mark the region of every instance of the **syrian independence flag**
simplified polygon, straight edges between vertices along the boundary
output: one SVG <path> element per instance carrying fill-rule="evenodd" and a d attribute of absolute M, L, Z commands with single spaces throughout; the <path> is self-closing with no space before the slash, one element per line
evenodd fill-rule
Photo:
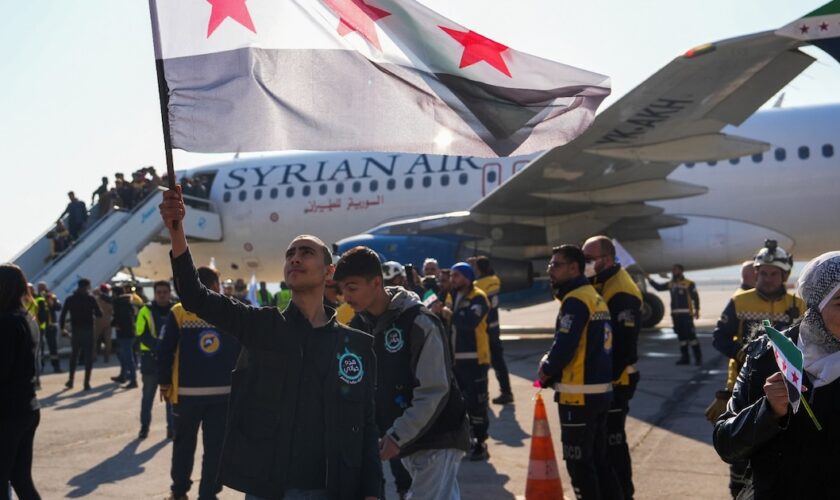
<path fill-rule="evenodd" d="M 150 0 L 156 57 L 163 68 L 172 146 L 188 151 L 215 152 L 287 150 L 357 150 L 492 156 L 526 154 L 562 145 L 577 137 L 591 123 L 597 107 L 609 93 L 609 79 L 605 76 L 519 52 L 449 20 L 412 0 Z"/>
<path fill-rule="evenodd" d="M 425 292 L 422 303 L 426 308 L 430 308 L 435 302 L 439 301 L 437 294 L 433 290 L 429 290 Z"/>
<path fill-rule="evenodd" d="M 801 18 L 777 30 L 775 34 L 807 42 L 817 46 L 840 62 L 840 0 L 834 0 Z"/>
<path fill-rule="evenodd" d="M 790 403 L 795 414 L 798 410 L 801 398 L 802 379 L 803 369 L 803 357 L 802 353 L 796 345 L 787 337 L 770 326 L 770 321 L 764 320 L 764 329 L 768 336 L 772 344 L 777 365 L 784 376 L 788 387 L 788 395 Z"/>

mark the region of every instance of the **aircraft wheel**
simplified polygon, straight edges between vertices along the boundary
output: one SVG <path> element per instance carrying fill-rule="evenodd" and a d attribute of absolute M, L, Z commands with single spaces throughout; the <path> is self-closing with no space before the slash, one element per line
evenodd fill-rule
<path fill-rule="evenodd" d="M 664 304 L 658 296 L 652 293 L 646 292 L 643 295 L 643 301 L 641 309 L 641 319 L 643 328 L 653 328 L 663 319 L 665 310 Z"/>

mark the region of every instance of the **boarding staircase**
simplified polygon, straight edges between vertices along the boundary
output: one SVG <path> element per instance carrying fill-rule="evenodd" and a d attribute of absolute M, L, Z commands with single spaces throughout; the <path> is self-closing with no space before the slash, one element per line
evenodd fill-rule
<path fill-rule="evenodd" d="M 46 231 L 15 258 L 14 262 L 22 268 L 30 282 L 35 283 L 43 280 L 61 301 L 74 291 L 80 278 L 87 278 L 94 284 L 108 281 L 123 268 L 131 268 L 139 265 L 138 255 L 150 241 L 164 238 L 164 225 L 158 213 L 158 207 L 162 200 L 163 189 L 159 189 L 151 194 L 131 210 L 115 209 L 89 224 L 70 247 L 54 259 L 50 259 L 51 243 L 47 235 L 51 228 Z M 211 241 L 220 241 L 223 235 L 220 217 L 210 200 L 183 196 L 191 206 L 183 223 L 186 235 L 190 240 Z M 97 215 L 94 208 L 88 220 Z"/>

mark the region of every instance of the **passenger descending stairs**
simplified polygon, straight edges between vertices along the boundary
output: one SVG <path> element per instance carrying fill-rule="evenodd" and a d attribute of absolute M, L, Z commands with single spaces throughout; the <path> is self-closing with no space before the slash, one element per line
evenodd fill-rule
<path fill-rule="evenodd" d="M 54 260 L 48 261 L 50 253 L 50 242 L 46 235 L 49 230 L 16 257 L 13 261 L 22 268 L 31 283 L 45 281 L 50 289 L 62 300 L 74 291 L 80 278 L 87 278 L 94 284 L 106 282 L 124 267 L 134 267 L 138 265 L 137 255 L 165 229 L 157 208 L 162 200 L 162 189 L 148 197 L 131 210 L 114 210 L 96 221 L 84 231 L 73 245 Z M 187 238 L 207 241 L 220 241 L 223 237 L 220 217 L 209 200 L 195 199 L 198 208 L 191 207 L 183 223 Z"/>

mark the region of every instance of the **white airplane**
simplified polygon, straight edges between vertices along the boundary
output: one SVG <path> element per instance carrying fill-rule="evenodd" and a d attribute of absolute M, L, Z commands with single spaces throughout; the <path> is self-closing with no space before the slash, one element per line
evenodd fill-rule
<path fill-rule="evenodd" d="M 425 257 L 435 256 L 445 267 L 476 253 L 493 257 L 507 291 L 519 293 L 510 300 L 544 298 L 545 282 L 532 286 L 553 246 L 603 233 L 617 238 L 647 272 L 665 271 L 678 262 L 691 269 L 730 265 L 750 258 L 768 237 L 802 260 L 840 246 L 835 217 L 840 207 L 834 184 L 840 164 L 840 105 L 754 112 L 815 60 L 797 49 L 807 42 L 766 32 L 701 46 L 677 58 L 599 115 L 589 129 L 571 143 L 537 155 L 495 159 L 407 154 L 357 153 L 293 153 L 242 159 L 181 171 L 179 175 L 209 179 L 209 206 L 194 212 L 191 250 L 198 264 L 214 263 L 226 276 L 281 281 L 285 247 L 296 234 L 312 233 L 345 249 L 358 244 L 370 246 L 391 260 L 420 264 Z M 171 275 L 167 244 L 153 201 L 135 209 L 137 221 L 127 218 L 116 225 L 132 239 L 125 246 L 104 229 L 83 260 L 64 258 L 44 269 L 34 269 L 39 276 L 55 276 L 51 284 L 70 290 L 75 277 L 84 275 L 78 265 L 59 273 L 61 260 L 94 263 L 82 270 L 90 274 L 109 257 L 99 248 L 110 247 L 115 265 L 131 265 L 139 275 L 157 279 Z"/>

